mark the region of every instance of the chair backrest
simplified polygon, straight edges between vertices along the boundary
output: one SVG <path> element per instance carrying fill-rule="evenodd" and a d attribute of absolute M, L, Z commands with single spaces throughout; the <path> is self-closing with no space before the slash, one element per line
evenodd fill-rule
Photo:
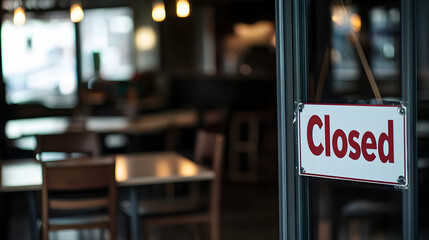
<path fill-rule="evenodd" d="M 202 122 L 201 124 L 203 129 L 215 132 L 223 133 L 225 132 L 227 128 L 228 112 L 226 109 L 210 109 L 212 110 L 207 110 L 202 113 Z"/>
<path fill-rule="evenodd" d="M 109 216 L 108 221 L 104 219 L 105 225 L 99 225 L 97 226 L 111 229 L 111 235 L 116 234 L 115 230 L 116 222 L 116 205 L 117 193 L 115 175 L 115 162 L 113 156 L 95 160 L 91 158 L 75 159 L 68 159 L 60 161 L 50 162 L 43 162 L 42 210 L 42 215 L 43 231 L 46 232 L 50 230 L 49 219 L 50 210 L 86 210 L 106 208 Z M 102 190 L 100 194 L 92 194 L 97 190 Z M 54 196 L 55 193 L 60 195 Z M 73 228 L 73 226 L 68 227 Z"/>
<path fill-rule="evenodd" d="M 35 156 L 37 160 L 42 160 L 41 154 L 47 152 L 58 152 L 70 154 L 73 153 L 82 153 L 91 156 L 95 157 L 99 155 L 99 144 L 97 134 L 93 132 L 89 132 L 70 132 L 58 134 L 40 135 L 36 135 L 37 143 L 35 152 Z"/>
<path fill-rule="evenodd" d="M 48 190 L 55 191 L 69 191 L 90 190 L 110 187 L 111 181 L 115 179 L 114 167 L 115 163 L 113 157 L 105 157 L 103 158 L 98 158 L 94 160 L 90 158 L 68 159 L 61 161 L 56 161 L 43 163 L 43 178 L 43 185 L 47 187 Z"/>
<path fill-rule="evenodd" d="M 210 199 L 210 209 L 214 215 L 219 213 L 220 200 L 221 182 L 223 155 L 224 142 L 224 138 L 223 134 L 210 132 L 205 130 L 198 130 L 196 137 L 194 157 L 195 162 L 200 164 L 205 165 L 214 170 L 216 176 L 212 182 L 211 186 Z"/>
<path fill-rule="evenodd" d="M 224 143 L 224 138 L 223 134 L 211 132 L 204 130 L 198 130 L 196 136 L 195 149 L 194 154 L 194 158 L 195 162 L 208 166 L 218 174 L 220 175 L 222 171 L 222 163 Z M 208 162 L 211 165 L 207 165 Z"/>

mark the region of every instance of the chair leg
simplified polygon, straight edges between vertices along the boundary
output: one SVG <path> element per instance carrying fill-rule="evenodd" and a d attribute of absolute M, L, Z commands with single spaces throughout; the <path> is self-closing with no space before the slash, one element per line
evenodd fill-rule
<path fill-rule="evenodd" d="M 214 220 L 210 221 L 210 239 L 213 240 L 220 240 L 220 230 L 218 221 L 212 221 Z"/>
<path fill-rule="evenodd" d="M 47 229 L 42 229 L 42 234 L 43 240 L 49 240 L 49 231 L 48 233 Z"/>

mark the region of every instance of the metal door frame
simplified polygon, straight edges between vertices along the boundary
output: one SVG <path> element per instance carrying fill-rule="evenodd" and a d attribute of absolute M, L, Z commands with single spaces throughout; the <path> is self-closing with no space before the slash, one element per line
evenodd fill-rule
<path fill-rule="evenodd" d="M 276 0 L 276 40 L 277 62 L 277 101 L 278 125 L 279 201 L 279 218 L 280 240 L 309 239 L 309 205 L 308 178 L 298 176 L 296 132 L 294 124 L 295 118 L 295 107 L 298 102 L 306 102 L 307 98 L 306 94 L 308 74 L 307 62 L 307 11 L 310 0 Z M 397 189 L 402 192 L 402 239 L 418 239 L 418 185 L 416 122 L 417 118 L 417 60 L 416 47 L 417 43 L 416 34 L 416 0 L 401 0 L 401 50 L 402 54 L 401 63 L 402 102 L 407 108 L 407 142 L 409 146 L 407 150 L 409 175 L 409 185 L 407 189 Z"/>

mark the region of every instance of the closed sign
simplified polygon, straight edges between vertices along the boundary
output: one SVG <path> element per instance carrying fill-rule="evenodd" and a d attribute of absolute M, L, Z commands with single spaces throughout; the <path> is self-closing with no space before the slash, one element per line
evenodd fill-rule
<path fill-rule="evenodd" d="M 306 104 L 300 106 L 298 125 L 300 175 L 309 176 L 366 182 L 393 185 L 407 185 L 406 125 L 405 108 L 401 106 L 352 105 Z"/>

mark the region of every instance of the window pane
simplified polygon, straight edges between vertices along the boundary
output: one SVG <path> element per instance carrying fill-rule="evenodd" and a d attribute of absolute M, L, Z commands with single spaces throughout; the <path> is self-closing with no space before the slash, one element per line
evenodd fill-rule
<path fill-rule="evenodd" d="M 36 19 L 34 16 L 28 17 L 26 23 L 22 26 L 15 26 L 11 20 L 11 17 L 3 21 L 1 33 L 2 49 L 2 64 L 4 77 L 4 81 L 6 85 L 7 102 L 11 104 L 34 103 L 39 103 L 49 107 L 72 107 L 77 103 L 76 92 L 77 85 L 76 83 L 75 36 L 73 23 L 69 19 L 66 13 L 60 12 L 44 14 Z"/>
<path fill-rule="evenodd" d="M 312 2 L 310 9 L 309 28 L 309 47 L 310 53 L 309 72 L 309 101 L 316 102 L 376 103 L 377 91 L 385 102 L 394 101 L 400 101 L 401 94 L 400 67 L 400 5 L 399 1 L 374 0 L 374 1 L 319 0 Z M 371 81 L 375 83 L 375 87 L 371 87 Z"/>
<path fill-rule="evenodd" d="M 82 62 L 83 80 L 87 81 L 96 76 L 96 71 L 100 71 L 101 78 L 105 80 L 130 80 L 135 71 L 133 60 L 134 43 L 133 42 L 134 29 L 132 9 L 125 7 L 123 8 L 99 9 L 85 10 L 85 19 L 81 22 L 82 44 Z"/>
<path fill-rule="evenodd" d="M 401 101 L 401 57 L 400 0 L 362 0 L 358 1 L 342 0 L 311 0 L 308 11 L 308 38 L 309 58 L 308 101 L 324 103 L 352 103 L 389 104 Z M 310 210 L 310 219 L 311 239 L 401 239 L 402 229 L 402 193 L 393 188 L 381 185 L 315 178 L 309 178 Z M 372 88 L 371 81 L 376 84 Z"/>

